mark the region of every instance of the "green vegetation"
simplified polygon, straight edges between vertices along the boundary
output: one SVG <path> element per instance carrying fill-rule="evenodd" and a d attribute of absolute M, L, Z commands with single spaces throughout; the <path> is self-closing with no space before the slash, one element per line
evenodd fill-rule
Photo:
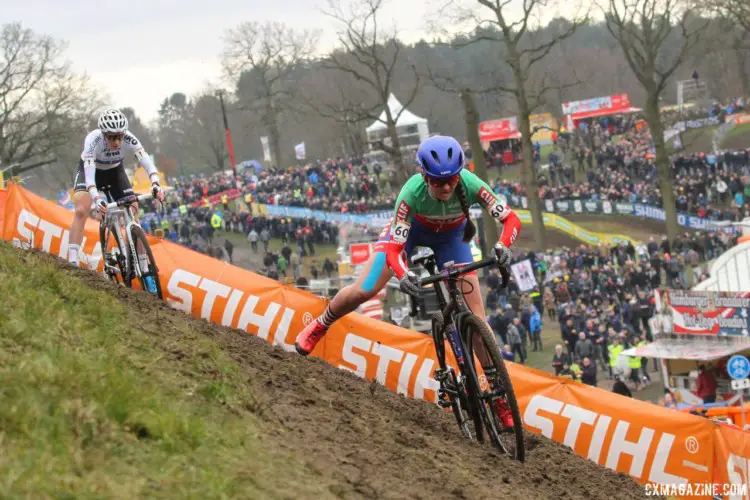
<path fill-rule="evenodd" d="M 62 272 L 54 259 L 17 251 L 0 242 L 0 275 L 4 291 L 0 307 L 0 440 L 3 449 L 0 459 L 0 498 L 275 498 L 325 495 L 319 481 L 304 476 L 309 473 L 295 458 L 273 450 L 269 436 L 279 434 L 263 432 L 262 414 L 241 367 L 221 350 L 214 340 L 192 329 L 191 323 L 158 313 L 161 305 L 144 300 L 139 310 L 132 310 L 110 294 L 92 289 L 79 276 L 95 284 L 100 278 L 72 271 Z"/>
<path fill-rule="evenodd" d="M 721 147 L 727 149 L 744 149 L 750 147 L 750 123 L 734 127 L 726 136 L 722 142 Z"/>

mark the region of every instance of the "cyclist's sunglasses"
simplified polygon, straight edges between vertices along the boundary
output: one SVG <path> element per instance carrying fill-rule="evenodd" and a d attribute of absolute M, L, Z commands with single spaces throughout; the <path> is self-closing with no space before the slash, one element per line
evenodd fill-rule
<path fill-rule="evenodd" d="M 442 187 L 447 184 L 448 185 L 453 186 L 457 185 L 461 174 L 458 174 L 453 176 L 444 178 L 435 178 L 427 177 L 428 184 L 433 187 L 438 188 Z"/>
<path fill-rule="evenodd" d="M 122 140 L 124 137 L 124 133 L 111 134 L 107 133 L 105 134 L 104 134 L 106 139 L 110 141 L 118 140 Z"/>

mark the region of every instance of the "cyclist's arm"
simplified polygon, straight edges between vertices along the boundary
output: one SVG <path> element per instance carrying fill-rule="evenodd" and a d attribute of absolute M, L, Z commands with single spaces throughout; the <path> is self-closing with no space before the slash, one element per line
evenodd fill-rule
<path fill-rule="evenodd" d="M 128 132 L 125 134 L 124 141 L 126 145 L 131 149 L 136 159 L 139 163 L 146 171 L 149 177 L 152 182 L 159 182 L 158 170 L 151 158 L 136 137 L 132 133 Z"/>
<path fill-rule="evenodd" d="M 98 195 L 95 179 L 96 175 L 96 168 L 95 161 L 97 150 L 101 147 L 103 140 L 102 134 L 97 130 L 87 135 L 84 142 L 84 147 L 81 156 L 84 168 L 84 180 L 89 194 L 95 199 Z"/>
<path fill-rule="evenodd" d="M 375 246 L 375 251 L 383 251 L 386 255 L 386 262 L 388 266 L 399 280 L 408 272 L 408 266 L 403 257 L 403 251 L 411 226 L 414 215 L 414 198 L 410 188 L 404 186 L 398 196 L 394 213 L 390 223 L 390 237 L 388 241 L 380 242 Z"/>
<path fill-rule="evenodd" d="M 521 221 L 512 209 L 504 204 L 496 195 L 488 184 L 472 173 L 470 177 L 467 179 L 471 197 L 483 207 L 485 211 L 503 225 L 503 230 L 498 241 L 506 247 L 511 247 L 517 238 L 521 228 Z"/>

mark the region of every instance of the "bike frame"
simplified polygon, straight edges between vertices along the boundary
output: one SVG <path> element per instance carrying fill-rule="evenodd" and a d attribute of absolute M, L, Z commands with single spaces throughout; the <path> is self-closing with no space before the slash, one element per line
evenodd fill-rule
<path fill-rule="evenodd" d="M 132 213 L 134 203 L 137 203 L 151 199 L 152 195 L 149 193 L 133 197 L 124 198 L 118 202 L 112 202 L 111 196 L 107 192 L 107 196 L 110 201 L 107 206 L 107 213 L 101 223 L 115 237 L 120 248 L 129 250 L 124 257 L 125 259 L 125 267 L 129 276 L 134 269 L 136 278 L 142 278 L 142 272 L 140 266 L 137 262 L 133 263 L 130 260 L 137 260 L 137 254 L 132 235 L 132 228 L 135 226 L 140 227 Z M 122 226 L 119 217 L 123 217 L 125 221 L 125 232 L 127 239 L 127 248 L 122 241 Z M 104 266 L 108 267 L 112 267 L 105 260 Z M 107 249 L 101 249 L 104 254 Z"/>

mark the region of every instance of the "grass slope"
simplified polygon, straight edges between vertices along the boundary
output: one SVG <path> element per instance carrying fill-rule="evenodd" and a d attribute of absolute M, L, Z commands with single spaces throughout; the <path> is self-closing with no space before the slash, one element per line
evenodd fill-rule
<path fill-rule="evenodd" d="M 23 497 L 88 498 L 99 497 L 138 498 L 290 497 L 322 494 L 296 459 L 271 452 L 260 435 L 256 416 L 258 407 L 235 361 L 226 356 L 212 340 L 186 327 L 181 338 L 159 337 L 159 325 L 142 318 L 111 295 L 94 290 L 35 255 L 16 251 L 3 242 L 0 246 L 0 276 L 4 291 L 0 307 L 0 438 L 0 498 Z"/>

